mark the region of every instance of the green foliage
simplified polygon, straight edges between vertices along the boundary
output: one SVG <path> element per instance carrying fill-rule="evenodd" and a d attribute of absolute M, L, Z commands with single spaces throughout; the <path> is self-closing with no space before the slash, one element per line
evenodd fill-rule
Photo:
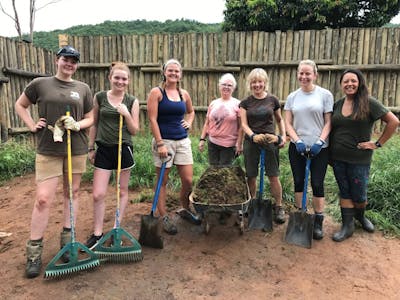
<path fill-rule="evenodd" d="M 35 152 L 31 147 L 24 143 L 19 143 L 10 141 L 0 145 L 0 182 L 3 182 L 13 177 L 19 176 L 34 170 Z"/>
<path fill-rule="evenodd" d="M 92 25 L 82 25 L 74 26 L 64 30 L 56 30 L 48 32 L 44 32 L 42 31 L 34 33 L 34 45 L 43 48 L 54 51 L 58 50 L 58 34 L 66 34 L 76 36 L 103 36 L 120 35 L 143 34 L 170 34 L 194 32 L 209 33 L 221 32 L 221 24 L 206 24 L 191 20 L 179 19 L 176 20 L 168 20 L 164 22 L 140 20 L 130 21 L 106 21 L 100 24 Z"/>
<path fill-rule="evenodd" d="M 373 220 L 373 221 L 384 228 L 386 224 L 391 224 L 398 233 L 400 233 L 400 182 L 399 178 L 400 170 L 399 164 L 400 158 L 400 153 L 398 150 L 400 146 L 400 139 L 397 137 L 390 140 L 380 149 L 374 152 L 373 162 L 371 166 L 368 194 L 368 199 L 369 203 L 367 208 L 372 209 L 369 215 Z"/>
<path fill-rule="evenodd" d="M 399 13 L 400 9 L 400 1 L 394 0 L 387 1 L 379 0 L 368 1 L 348 0 L 304 0 L 306 1 L 292 0 L 287 1 L 279 0 L 226 0 L 225 20 L 223 26 L 223 31 L 246 31 L 259 30 L 263 31 L 288 30 L 303 30 L 331 28 L 354 27 L 379 27 L 389 23 L 391 19 Z"/>

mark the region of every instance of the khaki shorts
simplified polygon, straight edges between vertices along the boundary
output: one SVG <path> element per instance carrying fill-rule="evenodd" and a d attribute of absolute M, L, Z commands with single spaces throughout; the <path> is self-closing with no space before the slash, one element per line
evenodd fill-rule
<path fill-rule="evenodd" d="M 60 176 L 68 172 L 67 157 L 61 156 L 50 156 L 46 155 L 36 154 L 35 169 L 36 181 L 43 181 L 47 179 Z M 87 155 L 82 155 L 72 156 L 72 174 L 81 174 L 86 171 L 86 167 Z"/>
<path fill-rule="evenodd" d="M 193 159 L 191 145 L 191 141 L 188 137 L 180 140 L 173 140 L 163 139 L 163 143 L 167 148 L 168 152 L 172 155 L 171 159 L 166 163 L 166 168 L 170 168 L 173 164 L 176 165 L 193 165 Z M 154 164 L 157 167 L 161 167 L 162 162 L 157 151 L 157 147 L 154 137 L 152 143 L 152 149 Z"/>

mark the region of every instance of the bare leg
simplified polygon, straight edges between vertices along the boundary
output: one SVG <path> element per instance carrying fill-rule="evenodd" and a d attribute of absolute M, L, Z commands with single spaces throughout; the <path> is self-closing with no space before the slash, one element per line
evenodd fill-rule
<path fill-rule="evenodd" d="M 120 176 L 120 206 L 119 223 L 121 223 L 124 215 L 124 212 L 128 202 L 129 190 L 128 188 L 129 184 L 129 180 L 130 176 L 132 170 L 128 169 L 126 170 L 122 170 Z M 116 227 L 116 223 L 114 223 L 114 228 Z"/>
<path fill-rule="evenodd" d="M 71 228 L 70 215 L 69 202 L 70 198 L 69 193 L 69 189 L 68 176 L 65 172 L 63 177 L 64 211 L 63 215 L 64 221 L 64 225 L 62 225 L 66 228 Z M 73 174 L 72 179 L 72 191 L 73 191 L 72 195 L 73 199 L 72 200 L 73 206 L 74 220 L 74 224 L 76 224 L 77 215 L 79 206 L 79 190 L 81 179 L 82 174 Z"/>
<path fill-rule="evenodd" d="M 276 206 L 282 206 L 282 188 L 281 183 L 278 176 L 268 176 L 269 180 L 271 189 L 271 193 L 275 201 Z"/>
<path fill-rule="evenodd" d="M 258 178 L 254 177 L 248 177 L 247 180 L 247 182 L 249 189 L 251 197 L 251 198 L 255 198 L 256 196 L 256 179 Z"/>
<path fill-rule="evenodd" d="M 31 219 L 31 226 L 30 240 L 38 240 L 43 238 L 44 233 L 48 223 L 49 213 L 51 205 L 55 197 L 55 193 L 57 186 L 59 178 L 58 177 L 54 177 L 37 183 L 36 190 L 36 198 L 33 209 Z"/>
<path fill-rule="evenodd" d="M 160 216 L 164 216 L 167 214 L 166 203 L 166 195 L 167 197 L 166 185 L 168 181 L 168 177 L 170 169 L 171 168 L 166 168 L 165 171 L 164 176 L 160 190 L 157 208 Z M 157 175 L 157 183 L 159 178 L 160 172 L 160 168 L 157 167 L 156 169 Z"/>
<path fill-rule="evenodd" d="M 178 172 L 180 176 L 181 180 L 181 184 L 180 199 L 182 207 L 186 209 L 189 209 L 189 196 L 192 190 L 193 167 L 192 165 L 191 165 L 179 165 L 178 167 L 177 165 Z"/>
<path fill-rule="evenodd" d="M 101 236 L 103 232 L 103 226 L 105 210 L 105 198 L 111 173 L 111 170 L 106 170 L 95 168 L 93 176 L 93 207 L 94 229 L 93 233 L 97 236 Z"/>

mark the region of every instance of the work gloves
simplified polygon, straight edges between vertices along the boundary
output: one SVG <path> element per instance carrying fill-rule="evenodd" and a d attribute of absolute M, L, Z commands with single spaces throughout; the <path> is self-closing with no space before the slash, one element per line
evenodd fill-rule
<path fill-rule="evenodd" d="M 266 133 L 264 134 L 254 134 L 252 137 L 252 141 L 255 143 L 262 145 L 273 143 L 278 145 L 282 143 L 282 137 L 278 135 Z"/>
<path fill-rule="evenodd" d="M 63 142 L 63 136 L 65 132 L 65 130 L 80 131 L 80 124 L 76 121 L 75 121 L 73 117 L 69 116 L 62 116 L 55 122 L 54 126 L 49 125 L 47 126 L 49 130 L 53 132 L 53 138 L 54 142 Z"/>
<path fill-rule="evenodd" d="M 320 152 L 322 148 L 325 144 L 325 141 L 321 139 L 317 139 L 319 140 L 317 141 L 311 146 L 310 151 L 310 156 L 313 157 L 317 156 Z"/>
<path fill-rule="evenodd" d="M 53 133 L 53 138 L 54 142 L 63 142 L 63 136 L 65 131 L 63 122 L 62 121 L 60 117 L 56 122 L 55 121 L 54 127 L 50 125 L 47 126 L 49 130 L 51 130 Z"/>
<path fill-rule="evenodd" d="M 76 132 L 80 131 L 80 126 L 79 122 L 75 121 L 73 117 L 71 116 L 63 116 L 60 118 L 64 125 L 64 128 L 68 130 L 76 131 Z"/>
<path fill-rule="evenodd" d="M 305 142 L 304 144 L 303 140 L 300 139 L 295 142 L 295 144 L 297 153 L 301 155 L 305 155 L 307 150 L 306 147 Z"/>

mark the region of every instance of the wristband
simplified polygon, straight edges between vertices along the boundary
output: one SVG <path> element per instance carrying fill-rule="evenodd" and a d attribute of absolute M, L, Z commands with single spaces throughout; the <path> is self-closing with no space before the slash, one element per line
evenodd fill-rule
<path fill-rule="evenodd" d="M 206 141 L 206 139 L 204 138 L 200 138 L 200 141 Z"/>
<path fill-rule="evenodd" d="M 253 143 L 255 141 L 253 140 L 255 135 L 257 134 L 253 133 L 250 137 L 250 139 Z"/>
<path fill-rule="evenodd" d="M 157 144 L 157 148 L 165 146 L 164 145 L 164 143 L 159 143 L 161 144 Z"/>
<path fill-rule="evenodd" d="M 94 151 L 95 151 L 95 148 L 88 148 L 88 150 L 89 152 Z"/>
<path fill-rule="evenodd" d="M 274 144 L 276 145 L 280 145 L 282 143 L 282 139 L 283 140 L 281 135 L 277 135 L 278 139 L 278 141 Z"/>
<path fill-rule="evenodd" d="M 377 148 L 381 148 L 382 146 L 382 145 L 378 140 L 377 142 L 376 140 L 375 145 Z"/>

